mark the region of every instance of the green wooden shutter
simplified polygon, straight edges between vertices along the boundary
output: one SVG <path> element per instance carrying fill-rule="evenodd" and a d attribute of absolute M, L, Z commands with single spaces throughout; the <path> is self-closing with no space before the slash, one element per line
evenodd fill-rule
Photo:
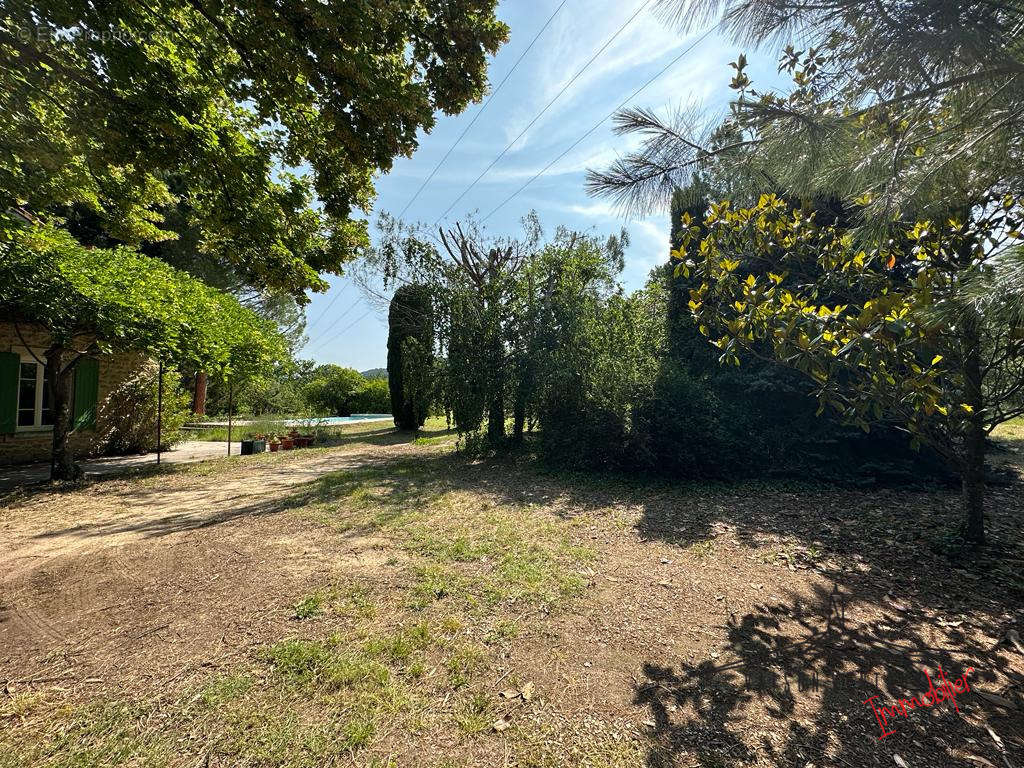
<path fill-rule="evenodd" d="M 83 358 L 78 363 L 75 369 L 74 384 L 73 429 L 80 429 L 95 428 L 98 393 L 99 366 L 98 361 L 92 358 Z"/>
<path fill-rule="evenodd" d="M 18 393 L 20 370 L 20 355 L 12 352 L 0 352 L 0 434 L 13 434 L 16 430 Z"/>

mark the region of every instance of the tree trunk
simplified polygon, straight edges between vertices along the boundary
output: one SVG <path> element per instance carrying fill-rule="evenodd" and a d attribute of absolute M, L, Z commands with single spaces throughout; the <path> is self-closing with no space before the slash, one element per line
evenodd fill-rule
<path fill-rule="evenodd" d="M 514 412 L 513 417 L 514 421 L 512 441 L 517 445 L 522 443 L 526 417 L 526 398 L 522 386 L 517 391 L 514 406 Z"/>
<path fill-rule="evenodd" d="M 200 371 L 195 373 L 195 387 L 193 396 L 192 411 L 195 415 L 204 416 L 206 412 L 207 386 L 207 373 Z"/>
<path fill-rule="evenodd" d="M 73 480 L 81 477 L 81 469 L 75 462 L 69 439 L 71 428 L 71 391 L 74 367 L 63 364 L 69 351 L 60 346 L 52 346 L 46 353 L 46 372 L 51 394 L 54 424 L 51 469 L 51 480 Z"/>
<path fill-rule="evenodd" d="M 505 435 L 505 414 L 503 393 L 499 391 L 493 397 L 490 404 L 488 414 L 488 428 L 487 432 L 489 441 L 496 444 L 503 442 Z"/>

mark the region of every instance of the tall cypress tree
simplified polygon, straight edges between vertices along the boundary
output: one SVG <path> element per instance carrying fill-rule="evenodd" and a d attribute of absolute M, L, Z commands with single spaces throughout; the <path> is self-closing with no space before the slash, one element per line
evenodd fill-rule
<path fill-rule="evenodd" d="M 433 301 L 428 285 L 408 284 L 397 289 L 390 303 L 387 367 L 392 410 L 395 424 L 399 429 L 418 429 L 425 421 L 430 402 L 430 370 L 433 364 L 434 327 L 433 322 Z"/>

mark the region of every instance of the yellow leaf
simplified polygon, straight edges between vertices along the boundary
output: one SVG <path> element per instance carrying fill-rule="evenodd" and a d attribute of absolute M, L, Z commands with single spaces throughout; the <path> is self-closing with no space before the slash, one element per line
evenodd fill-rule
<path fill-rule="evenodd" d="M 943 357 L 942 355 L 937 355 L 931 360 L 931 365 L 936 365 L 940 362 L 942 361 Z"/>
<path fill-rule="evenodd" d="M 960 406 L 962 409 L 968 413 L 973 413 L 974 411 L 974 407 L 970 405 L 965 403 L 961 403 Z"/>

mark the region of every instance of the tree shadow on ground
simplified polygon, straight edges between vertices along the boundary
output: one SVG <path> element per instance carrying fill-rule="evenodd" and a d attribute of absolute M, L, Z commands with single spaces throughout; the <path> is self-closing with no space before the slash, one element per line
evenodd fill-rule
<path fill-rule="evenodd" d="M 911 611 L 864 621 L 846 616 L 858 599 L 838 585 L 832 590 L 818 590 L 811 604 L 798 598 L 765 606 L 730 620 L 724 629 L 727 661 L 672 666 L 649 660 L 642 665 L 646 679 L 635 687 L 632 701 L 649 715 L 647 764 L 653 768 L 697 764 L 710 767 L 754 764 L 782 766 L 956 765 L 971 760 L 978 765 L 1014 765 L 1024 753 L 1024 720 L 1019 709 L 1024 678 L 1010 671 L 1014 652 L 1004 646 L 992 647 L 977 640 L 979 634 L 952 629 L 940 645 L 932 635 L 934 629 Z M 958 687 L 964 678 L 967 689 L 951 696 L 943 681 Z M 924 697 L 931 686 L 941 691 L 945 701 Z M 912 696 L 923 706 L 914 708 Z"/>
<path fill-rule="evenodd" d="M 849 489 L 792 483 L 686 486 L 619 478 L 548 474 L 527 461 L 472 461 L 448 454 L 404 457 L 368 468 L 328 475 L 296 491 L 286 506 L 331 505 L 364 492 L 372 495 L 373 518 L 350 517 L 343 525 L 344 534 L 369 535 L 388 519 L 446 492 L 469 491 L 494 504 L 534 505 L 566 518 L 617 512 L 629 515 L 641 540 L 659 541 L 682 549 L 726 536 L 745 548 L 774 551 L 772 565 L 795 574 L 812 573 L 813 600 L 794 594 L 762 604 L 720 626 L 724 663 L 677 664 L 656 655 L 641 660 L 645 677 L 631 693 L 636 708 L 649 723 L 647 762 L 653 768 L 698 765 L 851 766 L 906 765 L 1019 765 L 1024 753 L 1024 657 L 1006 641 L 1012 629 L 1024 633 L 1023 531 L 1024 483 L 992 488 L 989 519 L 990 546 L 973 552 L 959 547 L 955 535 L 960 523 L 959 494 L 951 489 Z M 889 720 L 890 735 L 883 739 L 869 701 L 889 706 L 928 689 L 926 673 L 941 687 L 940 672 L 953 681 L 973 666 L 967 680 L 972 689 L 953 704 L 945 701 Z"/>
<path fill-rule="evenodd" d="M 993 489 L 990 499 L 990 547 L 971 553 L 959 552 L 951 535 L 960 523 L 959 494 L 949 489 L 847 489 L 794 484 L 680 485 L 635 478 L 550 474 L 526 460 L 472 460 L 445 452 L 431 451 L 380 457 L 291 485 L 272 498 L 246 503 L 244 495 L 199 518 L 177 512 L 142 524 L 141 533 L 155 535 L 289 510 L 323 510 L 340 537 L 374 534 L 391 518 L 415 510 L 443 493 L 468 491 L 495 505 L 533 505 L 565 519 L 620 514 L 631 520 L 638 538 L 683 549 L 721 537 L 775 554 L 773 565 L 797 575 L 814 573 L 812 600 L 792 593 L 732 616 L 718 631 L 722 645 L 716 658 L 688 665 L 651 651 L 640 659 L 644 677 L 628 692 L 639 719 L 647 719 L 646 763 L 653 768 L 689 765 L 712 767 L 756 764 L 803 767 L 897 765 L 895 754 L 909 766 L 967 764 L 960 758 L 970 754 L 976 765 L 1019 766 L 1024 743 L 1021 655 L 1005 643 L 1010 629 L 1024 630 L 1024 583 L 1021 572 L 1024 483 Z M 953 680 L 970 667 L 971 692 L 958 700 L 960 714 L 948 701 L 889 719 L 893 734 L 883 739 L 868 700 L 888 705 L 926 690 L 925 670 L 934 677 L 939 667 Z M 391 440 L 395 433 L 356 435 L 355 440 Z M 979 695 L 978 690 L 1001 698 L 1010 710 Z M 75 535 L 99 535 L 104 531 L 65 531 Z"/>

